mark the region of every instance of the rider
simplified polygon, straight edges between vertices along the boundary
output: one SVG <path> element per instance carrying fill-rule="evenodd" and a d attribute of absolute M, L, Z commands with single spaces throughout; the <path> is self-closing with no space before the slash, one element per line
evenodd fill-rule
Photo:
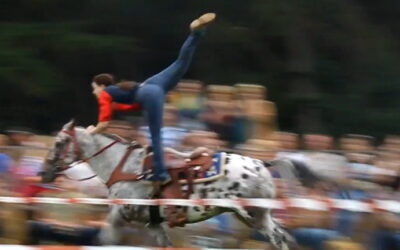
<path fill-rule="evenodd" d="M 163 107 L 166 94 L 176 86 L 178 82 L 187 70 L 198 42 L 203 35 L 207 25 L 214 21 L 216 16 L 215 13 L 206 13 L 193 21 L 190 25 L 191 32 L 181 48 L 177 59 L 168 67 L 159 73 L 149 78 L 142 83 L 130 82 L 126 81 L 114 84 L 114 79 L 112 75 L 103 73 L 95 76 L 92 81 L 93 94 L 97 97 L 99 106 L 99 116 L 97 126 L 88 126 L 87 131 L 92 134 L 98 133 L 102 131 L 107 127 L 111 117 L 113 109 L 122 110 L 126 110 L 143 109 L 149 125 L 154 156 L 155 168 L 152 175 L 148 180 L 160 181 L 165 183 L 169 181 L 170 177 L 165 167 L 160 132 L 162 125 Z"/>

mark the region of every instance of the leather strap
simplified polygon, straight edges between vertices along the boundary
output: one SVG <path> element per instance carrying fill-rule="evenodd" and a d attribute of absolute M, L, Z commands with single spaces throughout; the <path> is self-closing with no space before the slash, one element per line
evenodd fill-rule
<path fill-rule="evenodd" d="M 125 173 L 123 172 L 123 168 L 128 158 L 133 150 L 141 147 L 143 147 L 138 144 L 136 144 L 128 147 L 124 155 L 119 163 L 112 173 L 110 177 L 106 183 L 106 185 L 108 188 L 115 183 L 121 181 L 135 181 L 139 180 L 144 177 L 143 176 L 142 174 L 129 173 Z"/>

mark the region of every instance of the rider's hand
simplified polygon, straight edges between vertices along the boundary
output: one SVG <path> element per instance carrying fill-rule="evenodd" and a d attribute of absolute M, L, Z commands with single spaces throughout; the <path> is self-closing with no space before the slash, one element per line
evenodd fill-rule
<path fill-rule="evenodd" d="M 86 130 L 87 133 L 91 133 L 96 127 L 93 125 L 91 125 L 87 127 Z"/>

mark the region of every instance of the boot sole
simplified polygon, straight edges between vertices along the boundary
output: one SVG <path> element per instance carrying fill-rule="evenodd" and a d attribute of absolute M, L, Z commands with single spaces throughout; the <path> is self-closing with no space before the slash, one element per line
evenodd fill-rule
<path fill-rule="evenodd" d="M 216 16 L 216 14 L 214 13 L 207 13 L 205 14 L 204 14 L 197 19 L 193 21 L 190 25 L 190 27 L 192 31 L 198 29 L 207 25 L 215 20 Z"/>

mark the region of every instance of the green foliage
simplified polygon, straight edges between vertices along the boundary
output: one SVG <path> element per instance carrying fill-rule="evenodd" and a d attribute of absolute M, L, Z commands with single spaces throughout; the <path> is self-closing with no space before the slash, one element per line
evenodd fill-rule
<path fill-rule="evenodd" d="M 344 1 L 326 0 L 274 1 L 256 0 L 250 1 L 236 0 L 226 1 L 206 0 L 200 1 L 166 0 L 94 0 L 72 1 L 50 0 L 2 0 L 0 11 L 0 85 L 1 115 L 0 128 L 14 124 L 29 126 L 45 132 L 51 131 L 72 117 L 77 117 L 79 122 L 84 125 L 95 122 L 97 110 L 89 85 L 92 75 L 104 72 L 111 72 L 121 78 L 141 81 L 162 69 L 173 60 L 188 31 L 188 25 L 191 19 L 206 11 L 218 12 L 218 22 L 211 28 L 199 47 L 186 78 L 198 78 L 208 83 L 232 84 L 239 82 L 257 82 L 268 86 L 268 98 L 278 103 L 280 128 L 308 132 L 321 131 L 337 134 L 350 132 L 377 135 L 388 133 L 398 133 L 400 102 L 400 71 L 396 68 L 400 65 L 399 58 L 398 1 Z M 301 113 L 307 114 L 309 108 L 319 110 L 318 115 L 311 117 L 309 131 L 296 118 Z"/>

